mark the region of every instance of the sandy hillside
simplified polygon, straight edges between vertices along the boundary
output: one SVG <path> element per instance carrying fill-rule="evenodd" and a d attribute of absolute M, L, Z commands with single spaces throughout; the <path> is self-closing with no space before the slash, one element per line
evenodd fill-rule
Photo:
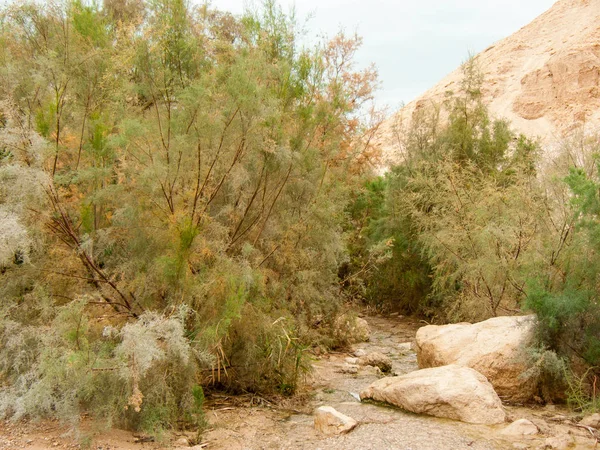
<path fill-rule="evenodd" d="M 600 0 L 559 0 L 546 12 L 512 35 L 496 43 L 476 56 L 485 77 L 483 89 L 484 100 L 489 106 L 492 115 L 510 120 L 514 129 L 527 135 L 540 137 L 545 144 L 551 145 L 578 125 L 585 123 L 588 128 L 600 128 Z M 462 72 L 458 68 L 419 98 L 405 106 L 399 113 L 387 120 L 382 127 L 381 144 L 385 154 L 392 155 L 398 148 L 394 124 L 409 122 L 415 111 L 432 103 L 440 103 L 447 91 L 457 91 Z"/>

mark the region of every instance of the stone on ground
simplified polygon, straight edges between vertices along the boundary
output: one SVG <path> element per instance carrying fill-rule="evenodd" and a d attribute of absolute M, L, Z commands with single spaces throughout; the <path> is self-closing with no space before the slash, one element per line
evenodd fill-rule
<path fill-rule="evenodd" d="M 579 423 L 579 424 L 590 427 L 598 429 L 600 429 L 600 414 L 598 413 L 594 413 L 594 414 L 584 417 Z"/>
<path fill-rule="evenodd" d="M 364 356 L 368 353 L 363 349 L 359 348 L 360 349 L 355 349 L 352 353 L 354 356 L 358 358 L 359 357 Z"/>
<path fill-rule="evenodd" d="M 538 427 L 532 422 L 526 419 L 518 419 L 509 425 L 501 431 L 501 435 L 515 436 L 534 435 L 539 433 Z"/>
<path fill-rule="evenodd" d="M 403 342 L 405 343 L 400 343 L 398 346 L 398 348 L 401 353 L 401 354 L 405 354 L 408 352 L 412 351 L 412 346 L 414 345 L 410 342 Z"/>
<path fill-rule="evenodd" d="M 329 406 L 320 406 L 315 412 L 314 421 L 314 425 L 317 430 L 324 434 L 331 435 L 336 435 L 349 432 L 357 426 L 357 421 L 352 418 L 341 413 Z"/>
<path fill-rule="evenodd" d="M 175 445 L 182 447 L 189 447 L 190 445 L 188 439 L 185 437 L 181 437 L 175 441 Z"/>
<path fill-rule="evenodd" d="M 542 448 L 550 450 L 565 450 L 570 448 L 575 445 L 575 441 L 574 441 L 573 437 L 567 434 L 560 435 L 547 438 L 544 442 L 544 446 Z"/>
<path fill-rule="evenodd" d="M 376 381 L 360 393 L 361 400 L 370 399 L 391 404 L 411 412 L 458 420 L 469 423 L 490 424 L 499 424 L 505 421 L 505 415 L 501 401 L 491 385 L 484 376 L 472 369 L 455 365 L 445 366 L 420 370 L 396 377 L 387 377 Z"/>
<path fill-rule="evenodd" d="M 533 343 L 536 320 L 534 315 L 514 317 L 498 317 L 474 324 L 467 323 L 438 326 L 431 325 L 420 328 L 417 333 L 415 345 L 419 367 L 424 368 L 454 364 L 472 368 L 484 375 L 494 387 L 499 396 L 504 400 L 510 402 L 521 402 L 529 400 L 536 394 L 538 381 L 534 375 L 524 376 L 528 366 L 522 354 L 522 350 Z"/>
<path fill-rule="evenodd" d="M 347 313 L 338 317 L 335 321 L 335 328 L 336 334 L 351 343 L 368 342 L 370 337 L 370 329 L 367 321 L 361 318 L 352 316 L 353 315 Z"/>
<path fill-rule="evenodd" d="M 392 368 L 392 363 L 391 359 L 387 356 L 379 352 L 373 352 L 358 358 L 358 364 L 362 366 L 369 366 L 378 367 L 383 373 L 391 372 Z"/>
<path fill-rule="evenodd" d="M 336 370 L 336 372 L 344 374 L 357 374 L 359 369 L 358 370 L 358 366 L 346 363 L 345 363 Z"/>

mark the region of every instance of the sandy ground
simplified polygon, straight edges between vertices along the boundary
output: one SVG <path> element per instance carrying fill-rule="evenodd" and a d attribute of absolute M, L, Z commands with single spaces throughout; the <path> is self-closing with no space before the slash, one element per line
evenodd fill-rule
<path fill-rule="evenodd" d="M 207 410 L 207 418 L 210 424 L 200 443 L 193 447 L 186 443 L 185 439 L 193 439 L 194 433 L 176 436 L 168 442 L 143 442 L 144 437 L 120 430 L 98 431 L 94 433 L 85 420 L 83 430 L 95 438 L 82 446 L 67 428 L 55 422 L 46 421 L 38 423 L 0 423 L 0 450 L 24 449 L 28 450 L 86 448 L 97 450 L 186 449 L 297 449 L 401 449 L 405 450 L 532 449 L 544 448 L 545 439 L 557 435 L 569 435 L 574 441 L 573 449 L 593 449 L 595 444 L 588 432 L 570 425 L 568 412 L 554 406 L 532 408 L 518 407 L 506 407 L 510 421 L 525 417 L 537 424 L 542 434 L 529 438 L 510 439 L 499 434 L 505 425 L 488 426 L 467 424 L 455 421 L 411 414 L 395 408 L 360 402 L 357 397 L 359 391 L 383 375 L 372 367 L 360 368 L 355 374 L 351 367 L 356 353 L 378 351 L 391 357 L 395 374 L 402 374 L 417 369 L 415 353 L 399 345 L 413 340 L 417 328 L 421 325 L 411 318 L 393 317 L 367 317 L 372 331 L 370 342 L 355 345 L 348 353 L 334 353 L 315 358 L 313 364 L 314 370 L 307 383 L 303 401 L 297 400 L 275 405 L 259 397 L 212 397 Z M 360 425 L 348 435 L 325 438 L 314 429 L 312 413 L 317 406 L 329 405 L 357 420 Z"/>

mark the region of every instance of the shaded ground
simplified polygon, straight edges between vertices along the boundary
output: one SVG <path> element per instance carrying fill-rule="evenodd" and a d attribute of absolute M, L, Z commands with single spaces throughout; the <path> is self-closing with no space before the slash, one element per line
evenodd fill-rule
<path fill-rule="evenodd" d="M 587 431 L 568 424 L 568 413 L 553 406 L 536 408 L 507 407 L 509 419 L 527 418 L 537 424 L 542 433 L 534 438 L 508 439 L 499 433 L 506 425 L 489 426 L 466 424 L 460 422 L 407 413 L 395 408 L 360 402 L 357 397 L 359 392 L 382 375 L 372 367 L 357 367 L 355 357 L 363 353 L 382 352 L 393 360 L 393 372 L 403 374 L 417 369 L 415 353 L 401 344 L 412 341 L 420 324 L 411 318 L 389 317 L 367 317 L 372 331 L 370 342 L 355 345 L 350 353 L 335 353 L 322 356 L 313 362 L 314 370 L 307 384 L 306 401 L 274 405 L 263 399 L 249 396 L 236 399 L 213 397 L 206 414 L 210 425 L 196 449 L 355 449 L 452 450 L 484 449 L 543 448 L 545 439 L 557 435 L 569 435 L 575 442 L 574 449 L 594 449 L 594 442 Z M 52 422 L 37 424 L 25 423 L 9 424 L 0 422 L 0 450 L 22 449 L 35 450 L 59 448 L 79 448 L 72 436 L 61 436 L 65 429 Z M 191 447 L 185 445 L 185 436 L 180 436 L 178 442 L 162 443 L 139 442 L 140 438 L 126 432 L 111 430 L 97 435 L 88 447 L 97 450 L 183 449 Z M 315 408 L 324 405 L 331 406 L 357 420 L 360 425 L 348 435 L 326 438 L 314 430 L 312 413 Z M 192 432 L 186 437 L 193 439 Z"/>

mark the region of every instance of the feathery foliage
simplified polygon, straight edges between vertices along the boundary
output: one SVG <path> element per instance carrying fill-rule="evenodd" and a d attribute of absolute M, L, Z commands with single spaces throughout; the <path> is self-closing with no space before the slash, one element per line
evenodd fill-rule
<path fill-rule="evenodd" d="M 330 325 L 339 306 L 337 268 L 345 253 L 341 227 L 349 187 L 376 155 L 368 139 L 375 123 L 367 116 L 377 75 L 372 68 L 359 72 L 352 61 L 361 39 L 341 34 L 312 48 L 300 47 L 297 25 L 273 1 L 240 17 L 205 6 L 195 7 L 184 0 L 12 3 L 1 10 L 0 157 L 0 290 L 2 298 L 1 350 L 3 390 L 0 410 L 4 416 L 59 415 L 74 420 L 84 409 L 128 426 L 156 431 L 186 422 L 199 423 L 204 386 L 292 395 L 307 367 L 305 351 L 313 343 L 334 343 Z"/>

